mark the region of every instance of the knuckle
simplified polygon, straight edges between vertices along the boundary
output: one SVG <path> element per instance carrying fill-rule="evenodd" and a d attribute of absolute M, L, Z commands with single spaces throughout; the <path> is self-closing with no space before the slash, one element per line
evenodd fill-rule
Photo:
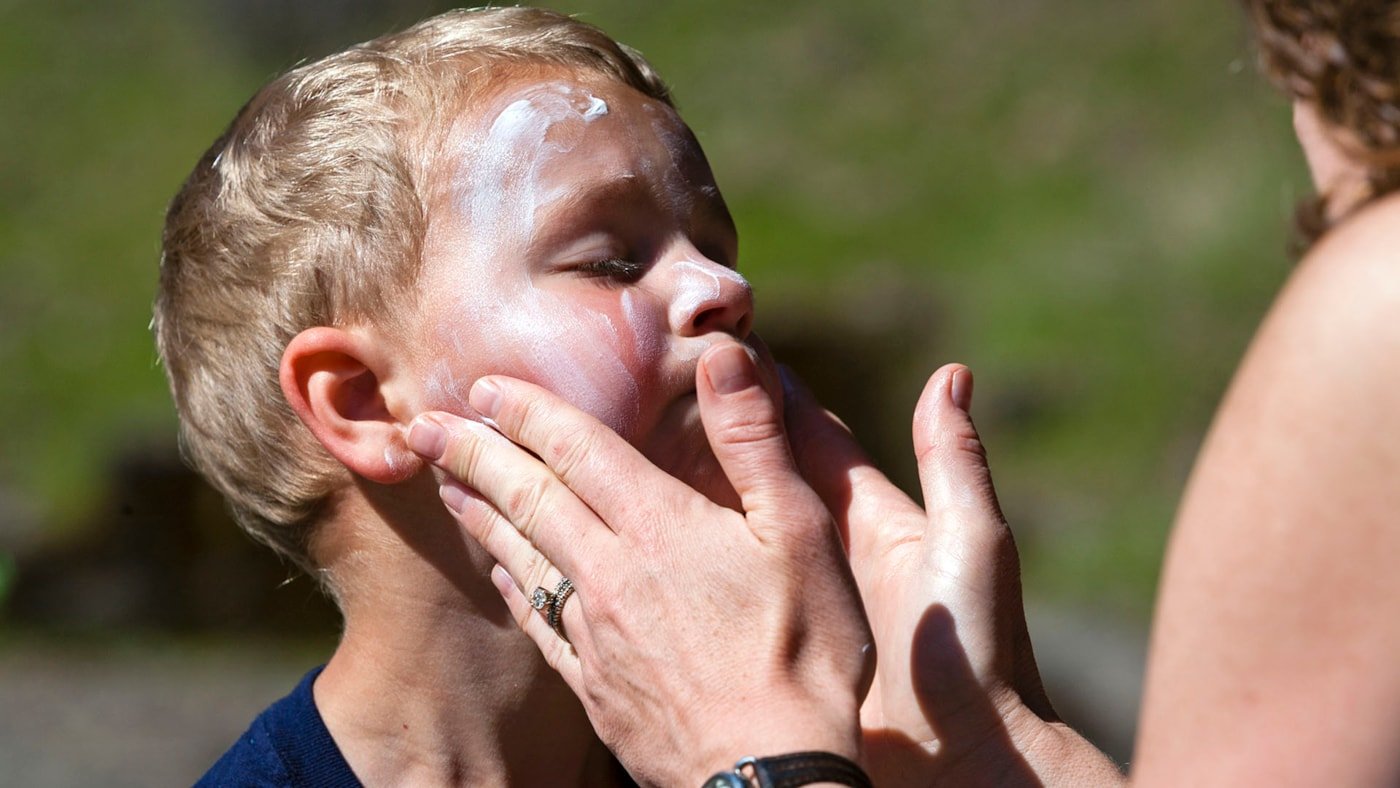
<path fill-rule="evenodd" d="M 979 461 L 985 460 L 987 455 L 984 444 L 974 432 L 970 435 L 958 435 L 953 437 L 951 451 L 957 454 L 964 455 Z"/>
<path fill-rule="evenodd" d="M 555 638 L 553 640 L 547 641 L 543 651 L 544 658 L 548 666 L 557 672 L 565 653 L 566 646 L 562 640 Z"/>
<path fill-rule="evenodd" d="M 782 428 L 776 421 L 764 418 L 759 413 L 727 419 L 719 425 L 716 436 L 720 443 L 735 446 L 742 446 L 760 444 L 769 444 L 782 439 L 784 435 Z"/>
<path fill-rule="evenodd" d="M 484 450 L 484 442 L 477 436 L 469 432 L 463 433 L 458 432 L 453 434 L 448 442 L 446 451 L 448 460 L 446 465 L 453 476 L 472 487 L 476 478 Z"/>
<path fill-rule="evenodd" d="M 527 477 L 519 479 L 505 498 L 506 515 L 527 538 L 531 538 L 536 524 L 541 519 L 548 495 L 550 480 L 539 474 L 531 474 Z"/>
<path fill-rule="evenodd" d="M 620 609 L 606 588 L 590 588 L 587 607 L 588 617 L 591 625 L 614 629 L 619 620 Z"/>
<path fill-rule="evenodd" d="M 478 519 L 477 534 L 477 539 L 489 552 L 495 555 L 502 545 L 502 534 L 503 520 L 494 511 Z"/>
<path fill-rule="evenodd" d="M 943 458 L 965 458 L 981 462 L 987 460 L 985 446 L 976 430 L 970 424 L 952 429 L 942 429 L 933 431 L 919 455 L 919 460 Z"/>
<path fill-rule="evenodd" d="M 534 589 L 545 585 L 545 578 L 550 566 L 538 552 L 531 551 L 523 558 L 521 579 L 525 582 L 519 587 L 528 600 Z"/>
<path fill-rule="evenodd" d="M 561 426 L 553 432 L 546 445 L 543 457 L 547 465 L 562 477 L 567 477 L 580 467 L 588 455 L 592 452 L 595 440 L 590 430 L 579 426 Z"/>
<path fill-rule="evenodd" d="M 539 423 L 548 413 L 533 396 L 518 396 L 505 397 L 495 420 L 507 434 L 513 436 L 525 436 L 539 428 Z"/>

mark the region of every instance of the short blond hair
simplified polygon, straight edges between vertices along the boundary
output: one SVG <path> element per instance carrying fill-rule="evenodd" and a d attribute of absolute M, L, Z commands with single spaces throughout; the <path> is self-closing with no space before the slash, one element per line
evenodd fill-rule
<path fill-rule="evenodd" d="M 386 320 L 411 303 L 426 226 L 425 152 L 437 127 L 484 90 L 524 65 L 560 67 L 617 81 L 669 104 L 669 90 L 643 58 L 596 28 L 555 12 L 524 7 L 453 11 L 294 69 L 274 79 L 254 96 L 200 160 L 170 205 L 165 224 L 153 330 L 180 419 L 182 448 L 195 466 L 226 496 L 240 524 L 253 536 L 308 570 L 318 569 L 310 544 L 319 513 L 331 493 L 349 484 L 349 472 L 325 451 L 291 410 L 279 386 L 280 358 L 291 339 L 306 328 Z"/>

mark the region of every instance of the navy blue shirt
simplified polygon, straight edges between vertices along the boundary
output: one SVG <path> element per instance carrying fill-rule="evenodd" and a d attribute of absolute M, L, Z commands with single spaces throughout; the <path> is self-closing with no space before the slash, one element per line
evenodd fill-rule
<path fill-rule="evenodd" d="M 331 736 L 315 704 L 312 692 L 312 684 L 325 666 L 310 671 L 290 694 L 273 704 L 258 716 L 248 729 L 196 784 L 197 788 L 237 787 L 280 788 L 291 786 L 327 786 L 354 788 L 361 786 Z"/>

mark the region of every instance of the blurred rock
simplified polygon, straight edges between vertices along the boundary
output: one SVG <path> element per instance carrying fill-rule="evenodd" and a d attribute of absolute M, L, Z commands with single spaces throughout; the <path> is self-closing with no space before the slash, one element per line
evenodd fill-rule
<path fill-rule="evenodd" d="M 62 629 L 135 628 L 186 632 L 203 631 L 277 632 L 304 634 L 334 633 L 339 616 L 305 576 L 250 539 L 235 525 L 220 496 L 181 462 L 174 451 L 133 447 L 113 464 L 110 486 L 101 503 L 60 542 L 35 546 L 15 554 L 16 573 L 5 611 L 11 621 L 29 626 Z"/>
<path fill-rule="evenodd" d="M 16 553 L 35 543 L 41 532 L 39 520 L 33 507 L 14 490 L 0 484 L 0 553 Z"/>
<path fill-rule="evenodd" d="M 757 329 L 778 361 L 792 368 L 825 408 L 838 415 L 889 478 L 918 500 L 918 484 L 910 434 L 910 421 L 916 401 L 942 353 L 944 311 L 937 297 L 888 266 L 866 265 L 814 289 L 797 285 L 785 288 L 781 298 L 763 302 Z"/>

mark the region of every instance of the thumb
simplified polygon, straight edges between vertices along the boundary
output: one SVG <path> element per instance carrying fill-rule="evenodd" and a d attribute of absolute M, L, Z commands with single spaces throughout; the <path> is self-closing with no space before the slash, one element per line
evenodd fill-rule
<path fill-rule="evenodd" d="M 779 522 L 793 518 L 826 520 L 825 511 L 817 497 L 798 473 L 787 440 L 781 407 L 762 385 L 757 365 L 747 349 L 735 342 L 726 342 L 709 349 L 702 358 L 697 376 L 697 393 L 702 421 L 713 452 L 741 501 L 744 512 L 772 515 L 750 519 L 751 526 Z"/>
<path fill-rule="evenodd" d="M 994 488 L 983 444 L 970 416 L 973 382 L 972 371 L 960 364 L 948 364 L 936 371 L 927 384 L 916 407 L 913 425 L 913 436 L 925 506 L 931 515 L 954 515 L 1000 526 L 1005 523 Z"/>
<path fill-rule="evenodd" d="M 998 620 L 999 638 L 1010 639 L 1010 654 L 1014 662 L 1009 680 L 1033 712 L 1045 719 L 1058 719 L 1045 693 L 1026 627 L 1019 572 L 1019 560 L 1012 535 L 999 506 L 983 445 L 969 414 L 974 380 L 971 371 L 957 363 L 940 368 L 930 379 L 916 408 L 913 432 L 925 505 L 932 520 L 951 530 L 952 541 L 940 540 L 945 550 L 986 559 L 965 564 L 975 568 L 962 579 L 975 584 L 976 567 L 981 565 L 988 590 L 1008 608 L 987 608 Z"/>

